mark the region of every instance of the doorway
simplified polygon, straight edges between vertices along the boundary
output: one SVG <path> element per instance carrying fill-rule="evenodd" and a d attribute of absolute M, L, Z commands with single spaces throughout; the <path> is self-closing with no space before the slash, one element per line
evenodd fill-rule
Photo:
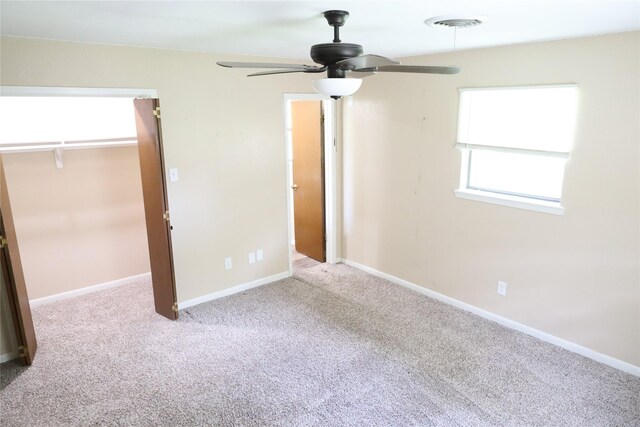
<path fill-rule="evenodd" d="M 142 181 L 141 198 L 143 203 L 142 228 L 146 228 L 143 245 L 148 245 L 149 261 L 153 285 L 153 292 L 156 312 L 170 319 L 177 319 L 177 310 L 172 258 L 169 216 L 164 177 L 164 169 L 159 121 L 160 111 L 155 91 L 149 90 L 62 88 L 20 88 L 2 87 L 2 96 L 17 96 L 24 100 L 28 97 L 63 97 L 70 99 L 81 97 L 92 97 L 104 99 L 127 98 L 129 107 L 126 113 L 133 124 L 133 144 L 138 146 L 128 148 L 128 160 L 138 163 L 137 179 Z M 30 307 L 25 293 L 18 298 L 10 301 L 10 305 L 22 316 L 30 319 Z M 80 145 L 85 145 L 94 150 L 102 145 L 111 143 L 114 141 L 86 141 L 73 141 L 69 146 L 79 151 Z M 55 147 L 48 153 L 53 164 L 55 154 L 56 167 L 63 168 L 63 147 Z M 18 254 L 18 241 L 15 237 L 6 241 L 9 251 L 13 250 Z M 3 209 L 3 219 L 8 216 L 12 221 L 5 221 L 13 225 L 13 214 Z M 17 330 L 23 326 L 23 322 L 13 321 L 18 336 L 24 333 Z M 21 271 L 21 265 L 13 265 L 13 271 Z M 16 283 L 9 283 L 8 291 L 15 287 Z M 11 232 L 16 230 L 7 230 L 7 235 L 11 237 Z M 10 261 L 16 264 L 15 256 Z M 106 193 L 119 191 L 111 189 Z M 2 203 L 9 200 L 7 195 Z M 27 364 L 32 360 L 24 359 Z M 120 170 L 113 170 L 117 175 Z M 23 342 L 17 344 L 22 347 Z"/>
<path fill-rule="evenodd" d="M 335 136 L 336 132 L 335 101 L 327 97 L 315 94 L 287 94 L 285 98 L 285 124 L 287 151 L 288 214 L 289 220 L 290 274 L 296 269 L 310 267 L 323 262 L 336 263 L 336 252 L 335 209 L 336 151 Z"/>

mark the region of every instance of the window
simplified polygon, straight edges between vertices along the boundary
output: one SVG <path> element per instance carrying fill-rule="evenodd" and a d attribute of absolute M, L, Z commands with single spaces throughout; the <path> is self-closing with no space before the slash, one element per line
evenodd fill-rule
<path fill-rule="evenodd" d="M 561 199 L 565 165 L 573 142 L 577 104 L 577 87 L 572 85 L 507 88 L 461 89 L 457 142 L 456 147 L 463 150 L 460 187 L 456 192 L 457 197 L 558 214 L 563 214 Z"/>

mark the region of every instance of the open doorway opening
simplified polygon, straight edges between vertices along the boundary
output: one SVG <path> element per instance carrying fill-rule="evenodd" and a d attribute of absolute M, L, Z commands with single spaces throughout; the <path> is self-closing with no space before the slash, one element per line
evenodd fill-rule
<path fill-rule="evenodd" d="M 116 98 L 2 97 L 0 104 L 3 118 L 11 117 L 11 126 L 3 127 L 0 147 L 29 299 L 32 307 L 82 293 L 99 284 L 114 283 L 150 272 L 135 122 L 132 99 Z"/>
<path fill-rule="evenodd" d="M 3 183 L 8 190 L 2 197 L 3 216 L 11 219 L 3 252 L 22 253 L 21 257 L 12 257 L 12 264 L 23 273 L 22 284 L 28 291 L 20 295 L 15 294 L 15 283 L 10 283 L 6 290 L 14 292 L 13 308 L 22 310 L 20 315 L 31 317 L 29 307 L 153 277 L 153 293 L 156 312 L 171 319 L 177 318 L 171 247 L 159 121 L 160 111 L 156 99 L 134 99 L 126 94 L 96 98 L 80 93 L 64 98 L 24 96 L 0 98 L 2 107 L 10 111 L 14 126 L 3 127 L 0 144 L 0 161 Z M 24 343 L 18 342 L 20 352 L 25 352 Z M 35 343 L 29 350 L 35 353 Z"/>
<path fill-rule="evenodd" d="M 285 96 L 285 110 L 286 126 L 289 216 L 290 271 L 311 267 L 324 262 L 336 263 L 335 244 L 335 119 L 334 100 L 318 95 L 297 94 Z"/>

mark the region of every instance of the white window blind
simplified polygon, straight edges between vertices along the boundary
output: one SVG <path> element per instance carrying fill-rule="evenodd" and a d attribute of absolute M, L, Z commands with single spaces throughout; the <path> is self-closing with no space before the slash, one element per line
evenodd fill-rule
<path fill-rule="evenodd" d="M 546 86 L 511 88 L 460 89 L 460 108 L 457 144 L 458 148 L 479 149 L 488 149 L 496 151 L 525 151 L 531 154 L 545 154 L 562 157 L 568 157 L 574 135 L 577 102 L 576 85 L 564 85 L 560 86 Z"/>

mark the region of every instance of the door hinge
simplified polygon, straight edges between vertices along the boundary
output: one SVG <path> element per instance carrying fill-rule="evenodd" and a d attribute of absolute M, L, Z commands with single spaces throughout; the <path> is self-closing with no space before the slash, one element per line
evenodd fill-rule
<path fill-rule="evenodd" d="M 18 347 L 19 355 L 20 357 L 24 357 L 28 355 L 29 354 L 27 346 L 20 346 Z"/>
<path fill-rule="evenodd" d="M 0 235 L 0 248 L 2 248 L 6 247 L 8 242 L 4 236 Z"/>
<path fill-rule="evenodd" d="M 178 304 L 177 302 L 172 305 L 172 311 L 173 311 L 177 313 L 179 311 Z"/>
<path fill-rule="evenodd" d="M 170 220 L 170 212 L 168 210 L 163 213 L 163 219 L 165 219 L 165 221 L 169 222 Z"/>
<path fill-rule="evenodd" d="M 160 119 L 161 117 L 161 112 L 160 107 L 155 107 L 153 111 L 153 115 L 157 117 L 156 118 Z"/>

